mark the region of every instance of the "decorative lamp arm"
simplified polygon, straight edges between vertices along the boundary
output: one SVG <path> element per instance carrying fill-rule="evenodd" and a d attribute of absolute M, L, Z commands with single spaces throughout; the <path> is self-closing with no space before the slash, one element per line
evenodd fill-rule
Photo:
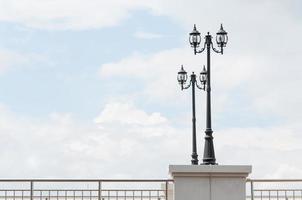
<path fill-rule="evenodd" d="M 197 53 L 201 53 L 205 50 L 206 46 L 206 43 L 204 43 L 204 47 L 199 50 L 199 51 L 195 49 L 197 48 L 194 48 L 194 52 L 195 56 Z"/>
<path fill-rule="evenodd" d="M 196 80 L 196 87 L 201 90 L 205 90 L 205 85 L 200 86 Z"/>
<path fill-rule="evenodd" d="M 215 48 L 214 47 L 212 42 L 211 44 L 212 50 L 217 53 L 219 53 L 223 54 L 223 48 L 222 46 L 220 51 Z"/>
<path fill-rule="evenodd" d="M 182 85 L 182 89 L 181 87 L 182 90 L 190 88 L 190 87 L 192 84 L 192 80 L 190 80 L 190 82 L 187 86 L 183 86 L 183 83 Z"/>

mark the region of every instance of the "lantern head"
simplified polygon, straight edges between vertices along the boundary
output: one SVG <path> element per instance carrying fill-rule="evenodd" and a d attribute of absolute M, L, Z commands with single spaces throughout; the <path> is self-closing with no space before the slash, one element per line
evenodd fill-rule
<path fill-rule="evenodd" d="M 195 23 L 194 26 L 193 31 L 188 35 L 190 35 L 189 40 L 191 46 L 195 49 L 198 47 L 199 47 L 201 41 L 201 37 L 199 32 L 197 31 Z"/>
<path fill-rule="evenodd" d="M 221 24 L 220 30 L 216 33 L 216 40 L 218 47 L 222 47 L 221 48 L 225 47 L 228 41 L 228 39 L 227 32 L 223 29 L 223 25 Z"/>
<path fill-rule="evenodd" d="M 180 85 L 183 87 L 183 85 L 187 80 L 187 73 L 184 69 L 182 64 L 181 69 L 178 73 L 177 79 Z"/>
<path fill-rule="evenodd" d="M 202 85 L 205 85 L 207 80 L 207 72 L 205 66 L 203 66 L 203 69 L 201 73 L 200 74 L 199 78 Z"/>

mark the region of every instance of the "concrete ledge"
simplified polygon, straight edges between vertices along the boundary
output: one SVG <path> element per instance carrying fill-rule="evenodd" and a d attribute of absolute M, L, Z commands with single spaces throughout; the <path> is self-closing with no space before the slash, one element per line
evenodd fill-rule
<path fill-rule="evenodd" d="M 227 177 L 247 177 L 249 173 L 250 174 L 252 170 L 252 166 L 246 165 L 170 165 L 169 168 L 169 172 L 173 177 L 180 176 L 185 176 L 189 177 L 192 176 L 196 177 L 205 176 L 220 177 L 218 176 Z"/>

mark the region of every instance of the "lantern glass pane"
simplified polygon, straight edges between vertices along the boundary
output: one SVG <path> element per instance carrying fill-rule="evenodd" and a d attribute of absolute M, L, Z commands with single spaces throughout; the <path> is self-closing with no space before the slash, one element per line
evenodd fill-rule
<path fill-rule="evenodd" d="M 220 35 L 219 38 L 219 42 L 224 43 L 224 35 Z"/>
<path fill-rule="evenodd" d="M 193 35 L 193 43 L 197 43 L 197 39 L 196 35 Z"/>
<path fill-rule="evenodd" d="M 192 36 L 190 34 L 189 40 L 189 42 L 192 46 Z"/>
<path fill-rule="evenodd" d="M 179 83 L 182 83 L 183 81 L 181 75 L 179 74 L 177 78 Z"/>
<path fill-rule="evenodd" d="M 187 74 L 184 74 L 183 77 L 184 82 L 186 82 L 187 78 Z"/>

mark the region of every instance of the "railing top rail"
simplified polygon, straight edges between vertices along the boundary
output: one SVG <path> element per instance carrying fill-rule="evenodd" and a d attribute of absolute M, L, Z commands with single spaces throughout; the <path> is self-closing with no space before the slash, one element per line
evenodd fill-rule
<path fill-rule="evenodd" d="M 100 190 L 92 189 L 35 189 L 33 190 L 38 192 L 41 191 L 56 191 L 61 192 L 68 191 L 73 192 L 71 191 L 86 192 L 96 192 Z M 102 189 L 102 191 L 123 191 L 155 191 L 165 191 L 165 189 L 139 189 L 136 188 L 132 189 Z M 0 192 L 7 191 L 22 191 L 26 192 L 27 191 L 32 191 L 29 189 L 0 189 Z"/>
<path fill-rule="evenodd" d="M 247 182 L 302 182 L 302 179 L 247 179 Z"/>
<path fill-rule="evenodd" d="M 0 179 L 0 182 L 174 182 L 174 180 L 172 179 Z"/>
<path fill-rule="evenodd" d="M 255 192 L 268 191 L 273 191 L 271 192 L 280 191 L 281 192 L 288 191 L 292 192 L 293 191 L 302 191 L 302 189 L 254 189 Z"/>

